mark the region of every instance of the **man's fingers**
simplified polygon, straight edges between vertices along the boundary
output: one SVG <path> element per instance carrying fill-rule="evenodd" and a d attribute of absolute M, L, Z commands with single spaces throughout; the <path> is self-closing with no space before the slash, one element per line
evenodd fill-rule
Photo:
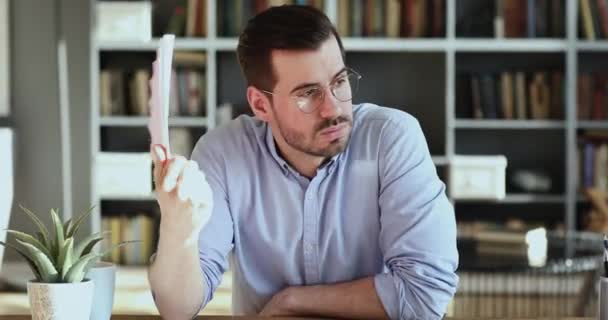
<path fill-rule="evenodd" d="M 156 183 L 157 188 L 162 185 L 162 171 L 164 166 L 165 156 L 164 152 L 163 152 L 162 148 L 156 145 L 152 145 L 150 149 L 151 158 L 153 163 L 153 174 L 155 185 Z"/>
<path fill-rule="evenodd" d="M 180 175 L 178 179 L 177 188 L 177 195 L 180 200 L 184 201 L 188 199 L 188 198 L 192 199 L 192 195 L 194 194 L 196 186 L 196 182 L 195 184 L 198 169 L 198 165 L 195 161 L 189 160 Z"/>
<path fill-rule="evenodd" d="M 175 187 L 177 183 L 177 179 L 188 162 L 184 157 L 179 156 L 171 160 L 171 161 L 165 175 L 164 174 L 163 188 L 165 192 L 171 192 Z"/>

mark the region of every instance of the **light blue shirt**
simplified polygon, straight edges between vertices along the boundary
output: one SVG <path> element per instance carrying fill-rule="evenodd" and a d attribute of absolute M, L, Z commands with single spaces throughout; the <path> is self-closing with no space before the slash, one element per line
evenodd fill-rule
<path fill-rule="evenodd" d="M 351 139 L 346 149 L 317 170 L 316 176 L 311 179 L 302 176 L 278 155 L 269 125 L 248 116 L 241 116 L 224 126 L 211 131 L 199 140 L 192 155 L 206 175 L 214 194 L 214 208 L 210 221 L 201 231 L 199 239 L 199 257 L 208 291 L 202 306 L 209 302 L 230 262 L 233 278 L 233 314 L 257 314 L 275 294 L 289 286 L 329 284 L 373 276 L 377 294 L 391 319 L 437 318 L 443 315 L 456 290 L 458 257 L 454 211 L 446 196 L 444 183 L 439 179 L 418 121 L 407 113 L 370 104 L 353 106 L 353 126 Z"/>

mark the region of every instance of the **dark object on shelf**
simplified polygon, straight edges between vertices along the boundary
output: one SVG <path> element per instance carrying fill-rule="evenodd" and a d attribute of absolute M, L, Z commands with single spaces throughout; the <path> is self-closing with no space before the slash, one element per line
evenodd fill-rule
<path fill-rule="evenodd" d="M 459 4 L 456 26 L 456 34 L 460 37 L 483 37 L 492 38 L 494 35 L 494 27 L 493 27 L 495 12 L 495 1 L 458 0 L 458 6 Z M 473 19 L 470 17 L 476 17 Z"/>
<path fill-rule="evenodd" d="M 516 170 L 511 174 L 509 176 L 510 183 L 513 188 L 523 192 L 530 193 L 545 193 L 550 191 L 552 187 L 552 180 L 548 173 L 538 170 L 525 170 Z"/>

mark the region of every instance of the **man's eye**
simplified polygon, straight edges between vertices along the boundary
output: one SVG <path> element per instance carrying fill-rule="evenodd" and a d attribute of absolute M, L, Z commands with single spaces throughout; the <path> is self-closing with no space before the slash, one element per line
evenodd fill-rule
<path fill-rule="evenodd" d="M 311 97 L 315 95 L 317 91 L 317 88 L 309 88 L 311 89 L 304 90 L 298 93 L 297 96 L 303 98 L 307 98 Z"/>
<path fill-rule="evenodd" d="M 346 77 L 338 78 L 335 83 L 335 84 L 339 86 L 344 84 L 349 81 L 347 81 L 347 77 L 345 76 Z"/>

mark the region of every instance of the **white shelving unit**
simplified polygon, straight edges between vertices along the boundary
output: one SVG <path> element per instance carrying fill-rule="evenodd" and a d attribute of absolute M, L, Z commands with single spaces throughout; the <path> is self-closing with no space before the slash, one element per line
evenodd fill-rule
<path fill-rule="evenodd" d="M 480 120 L 458 119 L 455 122 L 455 128 L 474 129 L 520 129 L 524 130 L 537 129 L 541 130 L 544 129 L 564 129 L 567 124 L 563 121 L 541 120 Z"/>
<path fill-rule="evenodd" d="M 132 116 L 110 116 L 106 117 L 101 117 L 99 120 L 99 125 L 103 127 L 144 127 L 148 125 L 149 119 L 148 117 Z M 207 118 L 203 117 L 171 117 L 169 120 L 169 127 L 207 127 Z"/>
<path fill-rule="evenodd" d="M 577 196 L 576 184 L 576 136 L 578 128 L 589 128 L 608 129 L 607 122 L 579 122 L 576 118 L 576 86 L 579 52 L 608 52 L 608 41 L 592 42 L 580 41 L 577 36 L 578 1 L 566 0 L 566 37 L 561 39 L 477 39 L 456 37 L 456 10 L 457 0 L 446 0 L 446 37 L 438 39 L 415 39 L 343 38 L 344 46 L 348 53 L 376 55 L 385 53 L 400 54 L 433 54 L 442 56 L 445 62 L 443 77 L 445 91 L 436 93 L 445 96 L 445 103 L 436 110 L 440 122 L 438 126 L 444 129 L 442 153 L 432 155 L 434 163 L 440 167 L 448 166 L 451 157 L 455 155 L 459 143 L 458 131 L 477 132 L 481 135 L 491 135 L 499 131 L 536 132 L 563 131 L 564 158 L 564 193 L 557 195 L 543 195 L 511 194 L 497 204 L 548 203 L 562 206 L 564 214 L 563 221 L 569 231 L 575 229 Z M 494 54 L 542 54 L 544 53 L 564 55 L 565 107 L 564 120 L 482 120 L 456 119 L 455 112 L 457 62 L 456 55 L 469 53 Z M 192 119 L 178 118 L 171 120 L 171 126 L 204 127 L 210 129 L 215 128 L 215 114 L 217 105 L 222 102 L 218 98 L 218 69 L 220 54 L 236 51 L 237 39 L 218 37 L 216 33 L 216 12 L 217 0 L 208 0 L 207 21 L 208 38 L 182 38 L 175 41 L 176 50 L 193 50 L 205 52 L 207 56 L 206 68 L 207 80 L 207 118 L 196 118 Z M 135 127 L 147 125 L 147 118 L 99 117 L 99 98 L 98 93 L 99 57 L 102 52 L 127 51 L 137 52 L 154 51 L 158 46 L 158 39 L 146 42 L 97 42 L 92 38 L 91 67 L 92 110 L 91 117 L 93 139 L 90 152 L 94 154 L 100 151 L 100 127 Z M 337 1 L 325 0 L 325 11 L 332 21 L 337 21 Z M 99 230 L 99 219 L 92 219 L 92 230 Z M 96 194 L 94 185 L 92 198 L 97 202 L 101 200 Z M 95 166 L 91 172 L 94 181 Z M 99 217 L 98 211 L 94 217 Z"/>

